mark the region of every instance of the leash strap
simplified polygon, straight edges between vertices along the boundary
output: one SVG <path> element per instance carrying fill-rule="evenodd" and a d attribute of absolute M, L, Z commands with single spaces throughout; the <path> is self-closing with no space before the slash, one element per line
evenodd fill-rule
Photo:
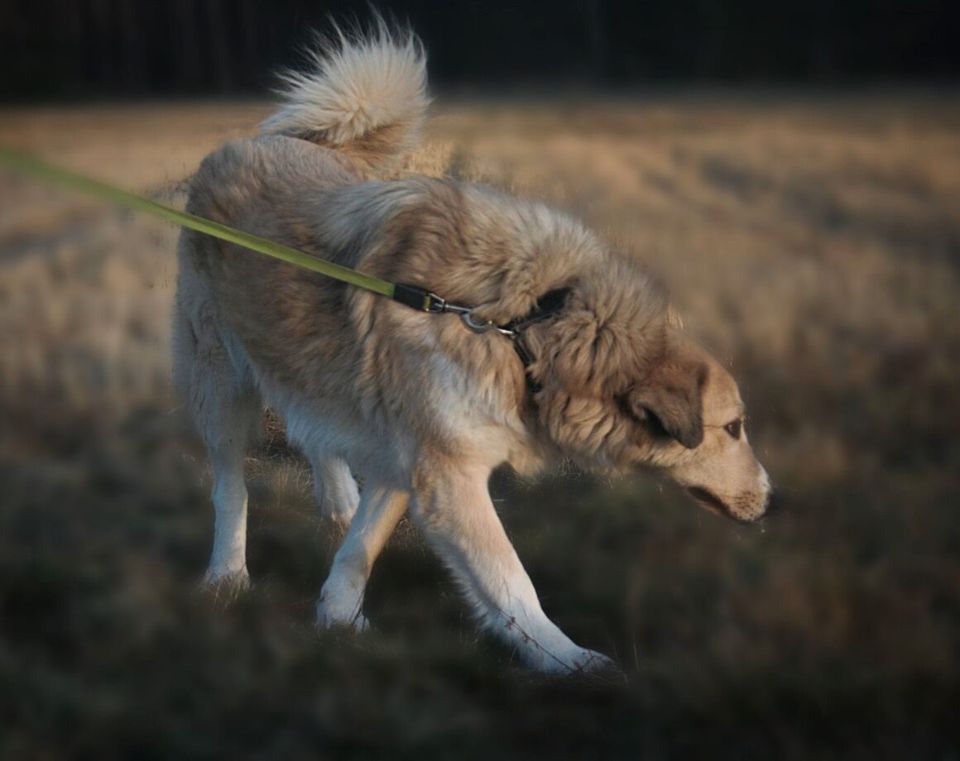
<path fill-rule="evenodd" d="M 57 185 L 81 192 L 124 207 L 143 212 L 185 228 L 211 236 L 371 292 L 387 297 L 418 311 L 435 314 L 448 313 L 457 314 L 472 332 L 481 333 L 492 330 L 510 338 L 526 372 L 528 387 L 535 393 L 541 386 L 528 372 L 534 359 L 523 340 L 522 333 L 526 327 L 549 317 L 561 309 L 570 289 L 551 290 L 541 298 L 530 313 L 503 326 L 476 320 L 472 317 L 472 308 L 447 302 L 435 293 L 415 285 L 390 282 L 320 258 L 270 240 L 151 200 L 114 186 L 46 162 L 31 155 L 0 147 L 0 165 Z"/>
<path fill-rule="evenodd" d="M 427 290 L 413 285 L 392 283 L 308 254 L 290 247 L 148 199 L 122 189 L 43 161 L 33 156 L 0 147 L 0 165 L 57 185 L 81 192 L 124 207 L 143 212 L 175 224 L 243 247 L 305 269 L 393 299 L 409 307 L 426 312 L 442 312 L 445 303 L 443 299 Z"/>

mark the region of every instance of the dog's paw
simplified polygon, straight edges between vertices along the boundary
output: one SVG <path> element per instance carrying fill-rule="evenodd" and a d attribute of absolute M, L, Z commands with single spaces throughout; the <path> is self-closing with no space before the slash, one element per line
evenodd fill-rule
<path fill-rule="evenodd" d="M 348 528 L 358 510 L 360 498 L 356 487 L 352 484 L 353 488 L 333 488 L 323 489 L 318 498 L 318 506 L 321 517 L 332 522 L 336 526 L 343 529 Z"/>
<path fill-rule="evenodd" d="M 598 652 L 587 649 L 582 649 L 569 665 L 571 675 L 586 675 L 602 677 L 608 676 L 621 678 L 623 673 L 618 664 L 610 658 Z"/>
<path fill-rule="evenodd" d="M 555 676 L 571 678 L 591 678 L 621 682 L 625 676 L 616 662 L 601 653 L 584 648 L 577 648 L 570 652 L 550 657 L 544 662 L 544 671 Z"/>
<path fill-rule="evenodd" d="M 322 519 L 330 522 L 337 528 L 344 531 L 349 527 L 358 508 L 359 501 L 325 500 L 320 503 L 319 509 Z"/>
<path fill-rule="evenodd" d="M 245 566 L 239 570 L 224 572 L 211 569 L 207 571 L 200 584 L 201 589 L 213 597 L 215 602 L 227 604 L 241 596 L 249 589 L 251 584 L 249 574 Z"/>
<path fill-rule="evenodd" d="M 334 597 L 326 598 L 322 596 L 316 607 L 316 628 L 321 631 L 336 628 L 350 629 L 357 632 L 363 632 L 369 630 L 369 623 L 366 617 L 362 614 L 358 603 L 339 604 Z"/>
<path fill-rule="evenodd" d="M 337 459 L 317 459 L 313 465 L 315 484 L 315 496 L 321 517 L 341 527 L 348 527 L 358 509 L 360 501 L 359 487 L 345 462 Z"/>

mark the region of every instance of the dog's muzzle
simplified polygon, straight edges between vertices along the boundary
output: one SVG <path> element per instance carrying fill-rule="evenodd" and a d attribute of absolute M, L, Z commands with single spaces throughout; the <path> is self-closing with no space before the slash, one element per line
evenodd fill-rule
<path fill-rule="evenodd" d="M 687 487 L 686 490 L 691 497 L 699 503 L 711 509 L 736 520 L 740 520 L 735 516 L 727 505 L 718 497 L 707 489 L 700 487 Z"/>
<path fill-rule="evenodd" d="M 771 492 L 766 501 L 763 512 L 753 517 L 744 517 L 737 514 L 720 498 L 709 490 L 702 487 L 685 487 L 688 494 L 701 505 L 717 513 L 742 523 L 751 523 L 761 517 L 765 517 L 778 508 L 780 502 L 775 493 Z"/>

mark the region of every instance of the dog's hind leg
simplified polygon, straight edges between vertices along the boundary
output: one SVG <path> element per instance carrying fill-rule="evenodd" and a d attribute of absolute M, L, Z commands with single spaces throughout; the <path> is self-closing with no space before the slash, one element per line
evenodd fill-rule
<path fill-rule="evenodd" d="M 317 605 L 317 625 L 321 628 L 342 625 L 362 630 L 366 628 L 367 622 L 361 611 L 365 588 L 374 563 L 408 506 L 409 496 L 407 492 L 388 489 L 375 485 L 365 485 L 359 507 L 342 545 L 335 556 L 329 576 L 323 586 Z"/>
<path fill-rule="evenodd" d="M 263 411 L 259 397 L 252 393 L 228 394 L 207 400 L 204 411 L 203 432 L 213 471 L 212 499 L 215 513 L 213 546 L 209 566 L 204 578 L 204 583 L 229 596 L 242 591 L 249 586 L 249 576 L 246 565 L 246 545 L 248 498 L 244 477 L 244 464 L 247 445 Z"/>
<path fill-rule="evenodd" d="M 174 322 L 175 379 L 186 399 L 196 425 L 203 439 L 213 471 L 212 499 L 215 513 L 213 550 L 203 583 L 226 595 L 234 595 L 249 586 L 249 576 L 246 565 L 247 491 L 244 479 L 244 464 L 247 446 L 261 416 L 263 408 L 251 371 L 238 347 L 231 352 L 215 321 L 208 319 L 195 321 L 179 310 Z"/>
<path fill-rule="evenodd" d="M 357 484 L 346 462 L 341 458 L 325 456 L 315 456 L 311 461 L 314 480 L 315 497 L 322 517 L 333 521 L 343 527 L 349 526 L 357 511 L 360 501 L 360 497 Z"/>
<path fill-rule="evenodd" d="M 485 627 L 510 645 L 529 666 L 545 672 L 572 673 L 612 668 L 612 662 L 603 655 L 576 645 L 548 618 L 542 609 L 535 590 L 504 530 L 489 495 L 487 485 L 490 469 L 483 467 L 453 469 L 440 463 L 424 464 L 419 467 L 415 482 L 415 498 L 411 505 L 411 514 L 425 532 L 429 541 L 459 581 Z"/>

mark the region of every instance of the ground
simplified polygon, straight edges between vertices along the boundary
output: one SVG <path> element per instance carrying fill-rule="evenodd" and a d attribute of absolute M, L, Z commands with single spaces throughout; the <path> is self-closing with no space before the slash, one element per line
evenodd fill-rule
<path fill-rule="evenodd" d="M 625 668 L 625 681 L 559 682 L 534 678 L 475 630 L 452 585 L 413 529 L 405 524 L 376 567 L 366 604 L 375 629 L 362 636 L 314 633 L 312 608 L 336 543 L 313 509 L 308 470 L 269 423 L 251 459 L 250 594 L 228 607 L 197 591 L 212 537 L 208 468 L 170 387 L 168 356 L 176 231 L 163 224 L 0 173 L 0 743 L 4 759 L 84 757 L 606 757 L 953 758 L 958 746 L 955 712 L 960 700 L 960 404 L 956 391 L 960 377 L 960 99 L 940 92 L 713 93 L 453 100 L 437 111 L 415 169 L 485 180 L 570 210 L 610 241 L 647 261 L 669 287 L 685 325 L 741 379 L 754 446 L 784 494 L 784 510 L 761 527 L 738 526 L 696 509 L 678 490 L 646 474 L 612 482 L 564 471 L 530 484 L 500 473 L 492 484 L 498 507 L 550 615 L 581 644 L 611 654 Z M 206 102 L 0 110 L 0 144 L 23 148 L 173 203 L 182 203 L 182 184 L 209 148 L 252 131 L 267 105 Z"/>

